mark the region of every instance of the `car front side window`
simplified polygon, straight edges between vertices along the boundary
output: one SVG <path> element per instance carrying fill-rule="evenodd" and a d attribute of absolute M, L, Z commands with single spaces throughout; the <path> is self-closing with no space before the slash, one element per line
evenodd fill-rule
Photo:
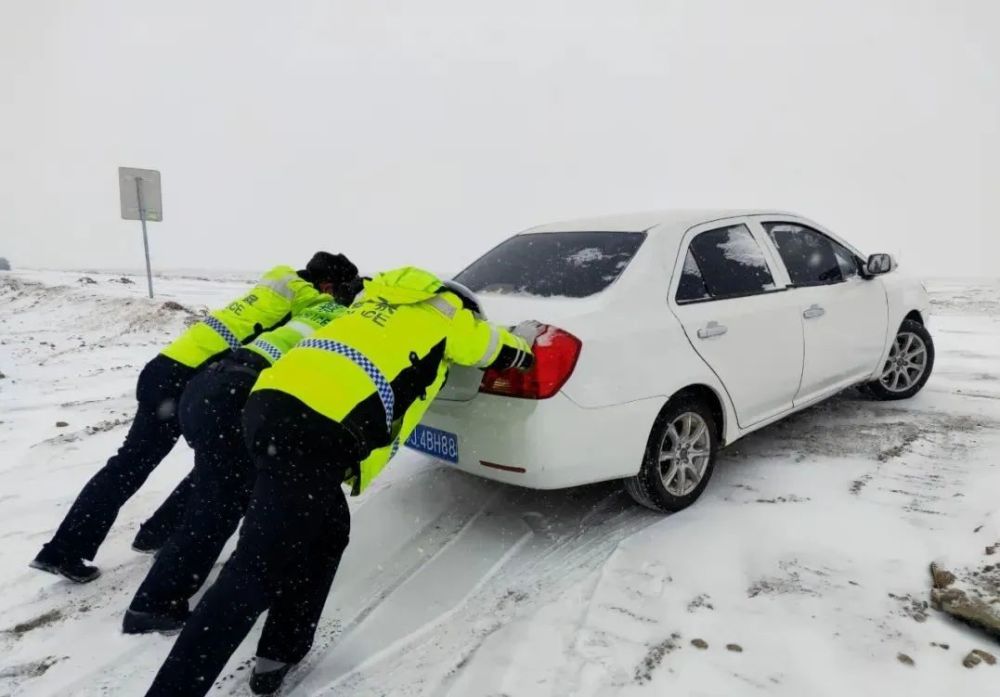
<path fill-rule="evenodd" d="M 776 286 L 762 249 L 744 224 L 701 232 L 692 240 L 686 253 L 676 299 L 680 303 L 748 296 L 774 290 Z"/>
<path fill-rule="evenodd" d="M 832 246 L 843 276 L 845 280 L 851 278 L 860 276 L 860 261 L 855 254 L 842 245 L 835 242 L 831 241 Z"/>
<path fill-rule="evenodd" d="M 820 232 L 798 224 L 778 222 L 771 222 L 762 224 L 779 252 L 794 286 L 810 286 L 834 284 L 845 280 L 841 262 L 835 252 L 833 242 Z"/>

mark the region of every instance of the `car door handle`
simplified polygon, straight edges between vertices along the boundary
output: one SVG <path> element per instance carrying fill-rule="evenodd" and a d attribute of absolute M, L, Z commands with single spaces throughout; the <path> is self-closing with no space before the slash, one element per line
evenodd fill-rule
<path fill-rule="evenodd" d="M 803 317 L 807 319 L 819 318 L 826 314 L 824 309 L 818 305 L 814 304 L 808 308 L 803 312 Z"/>
<path fill-rule="evenodd" d="M 698 330 L 697 333 L 698 337 L 702 339 L 706 339 L 726 334 L 728 330 L 727 326 L 721 325 L 714 321 L 710 321 L 706 326 Z"/>

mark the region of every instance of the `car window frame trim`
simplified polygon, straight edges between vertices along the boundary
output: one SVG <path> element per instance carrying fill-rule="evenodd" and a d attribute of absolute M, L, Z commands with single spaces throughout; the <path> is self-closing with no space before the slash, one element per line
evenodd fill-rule
<path fill-rule="evenodd" d="M 787 275 L 787 270 L 784 266 L 784 262 L 780 258 L 780 254 L 771 241 L 762 224 L 769 222 L 778 222 L 798 225 L 812 229 L 828 238 L 851 252 L 859 263 L 858 274 L 853 278 L 866 281 L 870 280 L 863 272 L 868 256 L 855 246 L 829 229 L 813 220 L 798 215 L 787 213 L 758 213 L 746 215 L 760 230 L 768 245 L 778 257 L 784 271 Z M 820 287 L 814 285 L 800 287 Z M 789 284 L 792 285 L 789 276 Z M 845 282 L 851 280 L 845 278 Z"/>
<path fill-rule="evenodd" d="M 838 270 L 842 274 L 840 264 L 832 244 L 837 243 L 833 238 L 819 230 L 807 225 L 796 222 L 792 223 L 774 220 L 776 221 L 762 221 L 760 224 L 766 235 L 782 262 L 791 280 L 791 274 L 787 263 L 781 255 L 780 248 L 773 238 L 771 231 L 766 226 L 770 224 L 775 225 L 779 225 L 783 224 L 796 226 L 814 233 L 825 239 L 831 243 L 831 252 Z M 790 286 L 793 288 L 811 288 L 837 285 L 847 282 L 848 279 L 842 276 L 839 280 L 825 282 L 821 281 L 813 283 L 797 283 L 790 280 Z"/>
<path fill-rule="evenodd" d="M 752 216 L 739 216 L 731 218 L 723 218 L 699 223 L 688 228 L 682 236 L 674 262 L 674 269 L 668 290 L 668 302 L 677 307 L 682 307 L 706 303 L 765 296 L 788 290 L 791 284 L 784 266 L 780 259 L 775 260 L 770 247 L 761 243 L 760 234 L 763 228 L 753 225 Z M 749 293 L 680 301 L 676 297 L 683 271 L 684 260 L 692 242 L 699 234 L 737 226 L 742 224 L 760 247 L 776 288 Z"/>

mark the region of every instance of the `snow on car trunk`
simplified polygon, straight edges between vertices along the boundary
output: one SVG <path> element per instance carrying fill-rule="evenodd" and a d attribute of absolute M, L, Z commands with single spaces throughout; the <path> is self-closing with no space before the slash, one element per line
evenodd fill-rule
<path fill-rule="evenodd" d="M 604 303 L 602 295 L 623 273 L 646 239 L 646 233 L 640 232 L 575 231 L 561 232 L 525 233 L 510 238 L 485 254 L 456 276 L 456 280 L 477 293 L 487 319 L 495 323 L 513 326 L 525 320 L 534 320 L 572 333 L 577 325 L 576 319 L 598 312 Z M 451 369 L 448 381 L 439 397 L 446 401 L 471 401 L 477 395 L 482 377 L 482 371 L 455 366 Z"/>

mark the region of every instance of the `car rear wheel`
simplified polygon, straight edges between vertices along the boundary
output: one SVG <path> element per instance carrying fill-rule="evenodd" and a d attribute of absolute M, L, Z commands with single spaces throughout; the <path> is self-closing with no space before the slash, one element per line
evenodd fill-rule
<path fill-rule="evenodd" d="M 718 447 L 718 426 L 710 408 L 698 399 L 682 398 L 669 401 L 655 421 L 647 446 L 642 466 L 637 476 L 625 480 L 625 488 L 636 502 L 659 512 L 672 512 L 681 510 L 692 504 L 701 494 L 711 477 Z"/>
<path fill-rule="evenodd" d="M 868 392 L 878 399 L 887 401 L 910 398 L 923 388 L 932 373 L 935 355 L 933 341 L 930 334 L 922 324 L 913 320 L 907 319 L 901 325 L 894 340 L 880 377 L 866 384 Z"/>

